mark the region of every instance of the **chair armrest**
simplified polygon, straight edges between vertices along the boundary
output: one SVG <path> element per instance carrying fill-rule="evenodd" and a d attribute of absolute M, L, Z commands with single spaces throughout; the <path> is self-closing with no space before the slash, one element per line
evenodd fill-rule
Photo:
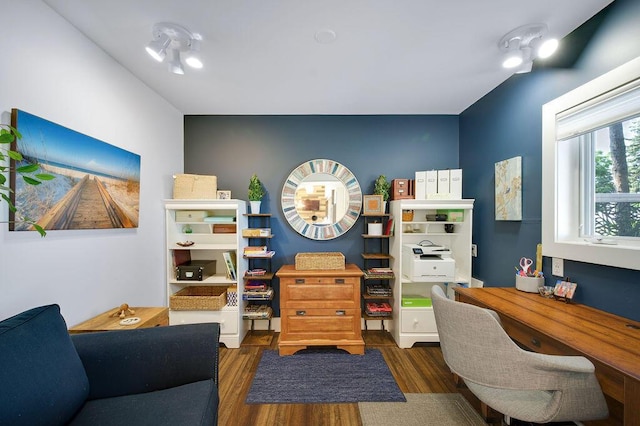
<path fill-rule="evenodd" d="M 205 323 L 126 330 L 78 334 L 71 336 L 89 378 L 90 390 L 89 399 L 93 399 L 141 393 L 164 389 L 203 380 L 212 379 L 218 386 L 219 323 Z"/>
<path fill-rule="evenodd" d="M 550 355 L 536 353 L 530 352 L 533 367 L 546 371 L 556 371 L 589 374 L 593 374 L 595 370 L 594 365 L 586 358 L 582 356 L 572 356 Z"/>

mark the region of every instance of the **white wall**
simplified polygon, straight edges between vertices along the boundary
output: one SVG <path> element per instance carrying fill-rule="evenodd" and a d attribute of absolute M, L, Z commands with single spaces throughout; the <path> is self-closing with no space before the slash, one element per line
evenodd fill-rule
<path fill-rule="evenodd" d="M 0 0 L 0 10 L 4 27 L 0 39 L 0 108 L 3 123 L 8 123 L 10 108 L 18 108 L 92 137 L 141 155 L 141 187 L 139 229 L 49 231 L 44 239 L 35 232 L 9 232 L 6 223 L 0 223 L 0 320 L 37 305 L 58 303 L 69 326 L 126 302 L 133 306 L 165 306 L 164 263 L 164 221 L 162 199 L 171 197 L 172 174 L 183 171 L 183 114 L 142 83 L 47 6 L 39 0 Z M 6 202 L 0 205 L 0 222 L 6 222 L 8 215 Z"/>

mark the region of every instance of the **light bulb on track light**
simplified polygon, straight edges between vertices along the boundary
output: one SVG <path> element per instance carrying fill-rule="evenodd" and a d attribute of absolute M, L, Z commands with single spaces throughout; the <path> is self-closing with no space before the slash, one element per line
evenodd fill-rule
<path fill-rule="evenodd" d="M 184 75 L 184 68 L 180 60 L 180 54 L 178 50 L 173 48 L 172 53 L 172 57 L 168 64 L 169 70 L 171 73 L 180 75 Z"/>
<path fill-rule="evenodd" d="M 200 48 L 200 44 L 199 40 L 191 39 L 189 45 L 189 49 L 185 55 L 185 61 L 191 68 L 199 69 L 203 68 L 203 64 L 200 58 L 200 53 L 199 55 Z"/>
<path fill-rule="evenodd" d="M 551 56 L 557 50 L 559 43 L 557 39 L 553 38 L 545 41 L 541 43 L 537 50 L 537 57 L 542 58 L 547 58 Z"/>
<path fill-rule="evenodd" d="M 171 42 L 171 40 L 167 34 L 161 33 L 156 39 L 152 41 L 146 46 L 146 50 L 149 55 L 154 59 L 159 62 L 163 61 L 166 55 L 166 50 Z"/>

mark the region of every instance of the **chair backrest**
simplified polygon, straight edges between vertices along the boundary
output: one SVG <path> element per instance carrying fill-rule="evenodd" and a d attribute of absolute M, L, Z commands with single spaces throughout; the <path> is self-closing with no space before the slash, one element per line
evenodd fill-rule
<path fill-rule="evenodd" d="M 518 389 L 522 387 L 521 379 L 530 372 L 540 377 L 540 373 L 528 368 L 531 353 L 527 353 L 516 345 L 504 330 L 496 313 L 490 310 L 448 299 L 440 287 L 434 284 L 431 292 L 432 300 L 441 347 L 445 361 L 452 371 L 464 379 L 488 386 L 504 388 Z"/>

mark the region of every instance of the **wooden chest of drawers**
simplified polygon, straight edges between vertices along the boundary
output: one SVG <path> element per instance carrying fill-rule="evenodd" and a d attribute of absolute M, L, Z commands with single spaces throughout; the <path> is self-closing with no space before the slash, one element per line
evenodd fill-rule
<path fill-rule="evenodd" d="M 364 354 L 364 343 L 361 333 L 360 278 L 363 274 L 360 268 L 352 264 L 347 264 L 345 270 L 296 270 L 294 265 L 284 265 L 276 274 L 280 280 L 281 333 L 278 347 L 280 355 L 289 355 L 311 346 L 334 346 L 354 354 Z"/>

